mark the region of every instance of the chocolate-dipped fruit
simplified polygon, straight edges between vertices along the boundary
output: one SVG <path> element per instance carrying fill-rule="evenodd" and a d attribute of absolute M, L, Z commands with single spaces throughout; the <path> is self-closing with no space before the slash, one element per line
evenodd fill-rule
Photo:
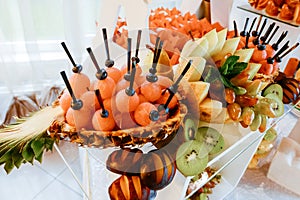
<path fill-rule="evenodd" d="M 139 176 L 132 176 L 122 175 L 122 176 L 114 181 L 110 186 L 108 190 L 109 194 L 111 200 L 148 200 L 153 199 L 156 195 L 156 191 L 151 190 L 142 184 Z"/>
<path fill-rule="evenodd" d="M 162 189 L 172 182 L 173 179 L 176 171 L 175 163 L 173 161 L 171 157 L 167 151 L 161 150 L 153 150 L 155 151 L 150 151 L 148 154 L 144 155 L 141 167 L 140 174 L 141 180 L 144 185 L 153 190 L 158 190 Z"/>
<path fill-rule="evenodd" d="M 120 149 L 116 150 L 109 155 L 107 159 L 106 164 L 107 169 L 113 172 L 118 174 L 135 175 L 139 175 L 140 171 L 142 156 L 143 156 L 143 152 L 139 149 L 135 148 L 136 149 L 125 148 L 124 149 Z"/>

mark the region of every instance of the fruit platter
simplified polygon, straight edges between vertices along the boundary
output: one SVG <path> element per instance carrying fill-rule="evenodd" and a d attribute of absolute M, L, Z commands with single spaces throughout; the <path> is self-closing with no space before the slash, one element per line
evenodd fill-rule
<path fill-rule="evenodd" d="M 99 165 L 103 168 L 97 176 L 102 177 L 95 181 L 95 177 L 86 177 L 93 191 L 87 199 L 166 199 L 171 197 L 175 199 L 220 199 L 233 189 L 230 179 L 236 184 L 267 131 L 269 139 L 275 134 L 269 129 L 287 113 L 284 104 L 297 104 L 300 91 L 300 84 L 298 80 L 281 70 L 280 62 L 300 44 L 289 44 L 287 32 L 279 33 L 275 22 L 267 25 L 267 19 L 259 18 L 246 18 L 244 27 L 239 31 L 235 23 L 234 30 L 229 30 L 217 23 L 212 24 L 205 19 L 198 20 L 194 14 L 183 14 L 175 8 L 171 9 L 159 8 L 150 12 L 148 29 L 128 30 L 125 42 L 118 43 L 117 36 L 111 37 L 106 28 L 101 28 L 102 42 L 94 48 L 88 47 L 85 61 L 82 65 L 76 63 L 65 41 L 60 44 L 71 62 L 71 73 L 64 71 L 60 72 L 65 88 L 53 103 L 25 117 L 19 119 L 13 124 L 6 124 L 0 131 L 0 161 L 7 173 L 25 163 L 41 162 L 45 151 L 49 151 L 62 140 L 77 144 L 80 149 L 88 150 L 90 161 L 84 164 L 91 166 Z M 239 175 L 226 176 L 229 165 Z M 168 19 L 163 23 L 158 19 Z M 228 188 L 220 190 L 221 185 Z M 234 165 L 237 161 L 244 164 Z M 96 191 L 101 191 L 97 196 Z"/>

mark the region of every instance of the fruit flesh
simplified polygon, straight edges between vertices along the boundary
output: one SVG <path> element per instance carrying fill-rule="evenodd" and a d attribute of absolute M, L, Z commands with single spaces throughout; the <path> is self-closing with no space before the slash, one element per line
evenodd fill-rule
<path fill-rule="evenodd" d="M 192 176 L 196 175 L 200 173 L 206 168 L 208 161 L 208 156 L 207 151 L 203 145 L 199 142 L 195 140 L 192 140 L 181 144 L 177 151 L 176 158 L 176 162 L 177 168 L 183 175 L 188 176 Z"/>

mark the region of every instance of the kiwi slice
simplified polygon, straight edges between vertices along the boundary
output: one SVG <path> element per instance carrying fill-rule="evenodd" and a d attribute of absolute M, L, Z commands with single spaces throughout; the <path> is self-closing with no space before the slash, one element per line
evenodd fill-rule
<path fill-rule="evenodd" d="M 282 101 L 283 100 L 279 98 L 278 95 L 277 95 L 273 93 L 270 93 L 265 96 L 265 97 L 269 99 L 272 99 L 273 101 L 272 103 L 271 101 L 271 106 L 275 113 L 275 117 L 279 117 L 283 115 L 284 113 L 284 105 Z"/>
<path fill-rule="evenodd" d="M 194 140 L 191 140 L 181 144 L 177 151 L 176 156 L 176 165 L 178 170 L 185 176 L 194 176 L 204 171 L 207 166 L 208 162 L 208 154 L 206 149 L 203 144 L 198 141 Z"/>
<path fill-rule="evenodd" d="M 220 152 L 224 149 L 225 143 L 223 136 L 215 129 L 210 127 L 204 126 L 198 128 L 197 133 L 195 136 L 195 139 L 200 142 L 204 144 L 210 155 L 216 154 Z"/>
<path fill-rule="evenodd" d="M 185 141 L 188 141 L 194 139 L 196 131 L 197 131 L 197 126 L 196 126 L 194 121 L 192 119 L 188 118 L 187 118 L 184 123 L 184 137 Z"/>
<path fill-rule="evenodd" d="M 283 90 L 281 86 L 282 85 L 280 85 L 276 83 L 269 85 L 263 92 L 263 96 L 265 96 L 269 94 L 274 94 L 278 96 L 281 101 L 282 101 L 283 97 Z"/>
<path fill-rule="evenodd" d="M 277 135 L 277 131 L 272 127 L 270 128 L 266 131 L 266 132 L 264 136 L 264 140 L 269 141 L 267 142 L 272 142 L 276 139 Z"/>

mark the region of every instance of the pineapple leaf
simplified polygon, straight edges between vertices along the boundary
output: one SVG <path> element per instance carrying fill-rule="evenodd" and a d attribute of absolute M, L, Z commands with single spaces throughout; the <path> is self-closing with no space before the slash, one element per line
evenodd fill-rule
<path fill-rule="evenodd" d="M 4 168 L 7 174 L 9 174 L 12 170 L 14 168 L 14 164 L 12 159 L 8 159 L 10 160 L 7 160 L 4 166 Z"/>
<path fill-rule="evenodd" d="M 35 140 L 31 142 L 31 145 L 30 145 L 34 153 L 35 157 L 41 156 L 39 155 L 42 154 L 45 147 L 44 148 L 44 143 L 45 139 L 44 138 L 40 138 L 40 139 Z"/>
<path fill-rule="evenodd" d="M 12 158 L 13 162 L 17 169 L 18 168 L 19 168 L 23 162 L 24 160 L 24 159 L 20 153 L 20 149 L 16 148 L 15 147 L 14 153 L 13 151 Z"/>
<path fill-rule="evenodd" d="M 8 151 L 0 157 L 0 164 L 4 164 L 6 162 L 11 159 L 12 155 L 12 151 Z"/>
<path fill-rule="evenodd" d="M 33 163 L 34 157 L 35 155 L 33 149 L 31 148 L 31 144 L 30 142 L 26 144 L 22 152 L 22 155 L 24 159 L 28 162 Z"/>
<path fill-rule="evenodd" d="M 4 164 L 4 168 L 8 174 L 15 166 L 19 168 L 22 163 L 30 162 L 32 165 L 35 159 L 41 163 L 43 155 L 44 150 L 52 150 L 55 139 L 53 139 L 47 135 L 47 129 L 50 127 L 54 120 L 58 120 L 63 119 L 64 112 L 60 106 L 56 105 L 57 106 L 49 106 L 42 109 L 34 113 L 29 116 L 22 118 L 18 118 L 14 124 L 4 125 L 3 128 L 0 128 L 0 165 Z"/>
<path fill-rule="evenodd" d="M 35 157 L 35 159 L 41 163 L 42 163 L 43 153 L 39 154 L 41 155 Z"/>
<path fill-rule="evenodd" d="M 50 150 L 52 151 L 55 140 L 56 139 L 49 138 L 51 137 L 46 137 L 45 140 L 45 148 L 47 151 Z"/>

